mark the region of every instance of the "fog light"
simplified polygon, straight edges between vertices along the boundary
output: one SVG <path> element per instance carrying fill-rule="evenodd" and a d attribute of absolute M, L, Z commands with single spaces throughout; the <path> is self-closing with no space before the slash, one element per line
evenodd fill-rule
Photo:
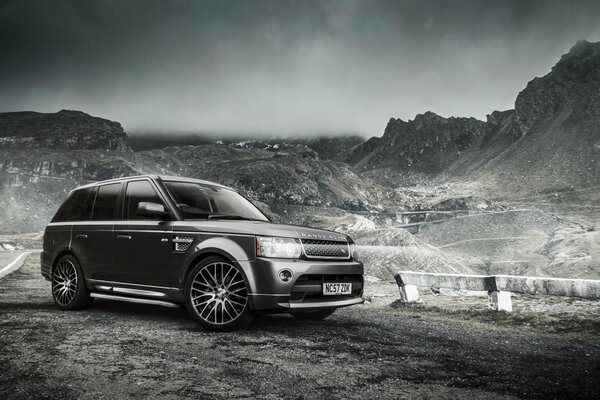
<path fill-rule="evenodd" d="M 278 275 L 280 280 L 287 283 L 288 282 L 292 279 L 292 273 L 290 270 L 284 269 L 285 270 L 281 270 Z"/>

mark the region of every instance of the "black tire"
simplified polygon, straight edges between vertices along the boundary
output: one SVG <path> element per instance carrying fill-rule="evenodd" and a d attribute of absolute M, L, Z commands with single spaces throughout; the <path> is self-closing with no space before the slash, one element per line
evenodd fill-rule
<path fill-rule="evenodd" d="M 250 310 L 247 283 L 243 272 L 240 267 L 222 257 L 213 256 L 203 260 L 193 268 L 189 274 L 185 285 L 186 307 L 192 318 L 203 327 L 212 331 L 231 331 L 245 328 L 254 320 L 255 316 Z"/>
<path fill-rule="evenodd" d="M 60 309 L 72 311 L 85 309 L 89 307 L 93 301 L 86 286 L 83 272 L 79 263 L 75 257 L 71 255 L 65 255 L 58 260 L 55 265 L 52 272 L 52 296 L 55 303 Z"/>
<path fill-rule="evenodd" d="M 291 311 L 290 313 L 296 318 L 307 320 L 322 320 L 328 317 L 334 313 L 336 309 L 319 309 L 321 310 L 309 311 Z"/>

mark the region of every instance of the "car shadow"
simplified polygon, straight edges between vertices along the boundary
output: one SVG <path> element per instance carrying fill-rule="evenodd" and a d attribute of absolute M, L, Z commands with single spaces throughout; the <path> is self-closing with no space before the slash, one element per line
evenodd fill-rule
<path fill-rule="evenodd" d="M 168 320 L 173 321 L 190 320 L 189 316 L 185 308 L 172 308 L 153 305 L 96 299 L 90 308 L 86 310 L 92 315 L 97 314 L 104 314 L 108 313 L 114 316 L 121 316 L 129 318 L 144 320 Z"/>
<path fill-rule="evenodd" d="M 209 332 L 193 321 L 185 308 L 170 308 L 153 305 L 122 302 L 99 299 L 95 299 L 90 308 L 82 310 L 69 312 L 60 310 L 52 301 L 32 302 L 22 302 L 0 303 L 0 312 L 13 312 L 36 311 L 59 313 L 76 313 L 88 316 L 95 319 L 106 321 L 107 315 L 125 320 L 148 321 L 181 323 L 181 330 L 197 332 Z M 246 328 L 236 331 L 256 334 L 272 332 L 277 333 L 294 332 L 294 336 L 300 335 L 304 332 L 309 333 L 321 330 L 328 330 L 332 327 L 341 328 L 351 328 L 363 324 L 361 320 L 348 315 L 340 316 L 335 314 L 324 320 L 319 321 L 298 319 L 286 313 L 261 314 Z"/>

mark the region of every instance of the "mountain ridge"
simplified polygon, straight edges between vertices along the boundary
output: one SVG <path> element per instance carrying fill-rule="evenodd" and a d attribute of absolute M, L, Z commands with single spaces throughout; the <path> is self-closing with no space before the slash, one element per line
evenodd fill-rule
<path fill-rule="evenodd" d="M 532 79 L 516 97 L 514 109 L 489 113 L 485 122 L 466 119 L 457 117 L 443 118 L 431 112 L 420 114 L 406 122 L 392 117 L 382 137 L 375 137 L 354 148 L 344 159 L 358 172 L 376 176 L 378 171 L 389 169 L 401 173 L 423 172 L 427 173 L 446 174 L 450 180 L 467 179 L 478 181 L 493 194 L 500 194 L 508 188 L 520 193 L 535 193 L 546 190 L 593 186 L 600 183 L 600 42 L 578 41 L 552 68 L 548 74 Z M 437 126 L 437 129 L 431 130 L 427 126 Z M 443 140 L 439 139 L 440 132 L 444 135 Z"/>
<path fill-rule="evenodd" d="M 89 150 L 93 149 L 127 151 L 131 150 L 127 140 L 127 136 L 120 123 L 106 119 L 92 116 L 84 112 L 75 110 L 62 110 L 55 113 L 42 113 L 31 111 L 10 112 L 0 113 L 0 148 L 35 148 L 76 149 Z"/>

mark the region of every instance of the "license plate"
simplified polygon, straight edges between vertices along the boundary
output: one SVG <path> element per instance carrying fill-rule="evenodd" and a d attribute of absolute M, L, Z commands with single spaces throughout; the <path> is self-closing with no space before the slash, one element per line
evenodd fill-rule
<path fill-rule="evenodd" d="M 344 295 L 352 293 L 352 283 L 323 283 L 323 295 Z"/>

